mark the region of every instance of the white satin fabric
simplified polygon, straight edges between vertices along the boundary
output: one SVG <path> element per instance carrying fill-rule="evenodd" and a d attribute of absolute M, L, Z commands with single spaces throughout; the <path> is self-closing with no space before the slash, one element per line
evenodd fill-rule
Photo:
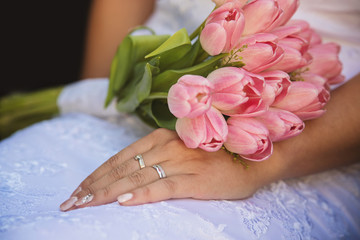
<path fill-rule="evenodd" d="M 17 132 L 10 137 L 0 142 L 0 239 L 149 239 L 311 239 L 360 239 L 360 163 L 350 166 L 296 179 L 276 182 L 261 189 L 250 199 L 236 201 L 203 201 L 188 199 L 172 200 L 132 207 L 121 207 L 117 203 L 77 210 L 65 213 L 59 211 L 59 206 L 85 177 L 111 156 L 137 139 L 153 131 L 135 116 L 117 113 L 113 107 L 104 111 L 102 107 L 108 83 L 107 79 L 91 79 L 69 85 L 60 96 L 59 101 L 63 114 L 50 120 L 38 123 Z M 188 28 L 190 32 L 203 20 L 213 7 L 209 0 L 159 0 L 156 11 L 148 24 L 160 33 L 172 32 L 184 26 Z M 354 49 L 341 55 L 344 65 L 344 73 L 348 78 L 359 72 L 359 27 L 348 34 L 332 35 L 333 40 L 339 38 L 344 49 Z M 359 26 L 358 0 L 341 1 L 341 5 L 354 5 L 344 10 L 349 15 L 356 14 L 354 25 Z M 326 6 L 319 0 L 311 0 L 324 11 L 335 11 L 328 5 L 339 1 L 326 1 Z M 307 8 L 309 4 L 305 4 L 296 15 L 301 16 L 305 9 L 310 22 L 318 13 L 318 9 L 311 14 Z M 353 58 L 358 61 L 352 65 Z"/>

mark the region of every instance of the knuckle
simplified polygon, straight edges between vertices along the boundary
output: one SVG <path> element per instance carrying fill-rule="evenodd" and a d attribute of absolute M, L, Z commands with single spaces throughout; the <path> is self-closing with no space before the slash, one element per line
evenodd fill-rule
<path fill-rule="evenodd" d="M 119 158 L 118 155 L 119 154 L 116 154 L 112 156 L 112 158 L 111 156 L 107 162 L 108 165 L 112 168 L 113 168 L 117 167 Z"/>
<path fill-rule="evenodd" d="M 123 177 L 126 173 L 126 166 L 122 165 L 121 166 L 114 168 L 110 173 L 110 175 L 113 180 L 117 180 Z"/>
<path fill-rule="evenodd" d="M 182 148 L 183 142 L 179 139 L 172 139 L 168 141 L 167 141 L 165 145 L 166 150 L 167 149 L 172 149 L 170 150 Z"/>
<path fill-rule="evenodd" d="M 152 133 L 155 137 L 163 136 L 165 133 L 166 135 L 167 129 L 163 128 L 157 128 L 159 129 L 155 129 Z"/>
<path fill-rule="evenodd" d="M 170 194 L 171 195 L 175 194 L 177 189 L 177 183 L 174 181 L 170 179 L 164 179 L 163 183 L 165 188 L 166 188 L 166 189 Z"/>
<path fill-rule="evenodd" d="M 157 129 L 156 129 L 151 133 L 154 138 L 157 139 L 172 138 L 178 134 L 174 133 L 176 132 L 165 128 L 159 128 Z"/>
<path fill-rule="evenodd" d="M 108 198 L 110 196 L 111 192 L 110 186 L 108 185 L 104 187 L 102 193 L 104 198 Z"/>
<path fill-rule="evenodd" d="M 137 172 L 135 172 L 133 173 L 128 176 L 131 183 L 135 186 L 141 186 L 145 183 L 146 179 L 146 178 L 143 173 Z"/>
<path fill-rule="evenodd" d="M 95 187 L 96 186 L 90 185 L 83 191 L 87 194 L 84 195 L 90 194 L 94 194 L 96 190 Z"/>

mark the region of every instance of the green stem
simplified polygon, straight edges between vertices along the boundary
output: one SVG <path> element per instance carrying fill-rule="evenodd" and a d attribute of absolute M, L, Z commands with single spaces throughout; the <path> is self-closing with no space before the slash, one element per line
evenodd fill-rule
<path fill-rule="evenodd" d="M 249 165 L 243 160 L 239 154 L 235 153 L 232 152 L 225 148 L 227 147 L 223 146 L 222 147 L 223 151 L 224 150 L 231 155 L 234 162 L 237 162 L 243 165 L 245 169 L 248 169 L 249 167 Z"/>
<path fill-rule="evenodd" d="M 205 24 L 206 20 L 196 29 L 195 30 L 189 37 L 191 41 L 192 40 L 196 38 L 201 32 Z"/>
<path fill-rule="evenodd" d="M 168 93 L 164 92 L 152 92 L 154 93 L 150 93 L 150 95 L 146 98 L 147 100 L 158 99 L 167 99 Z"/>

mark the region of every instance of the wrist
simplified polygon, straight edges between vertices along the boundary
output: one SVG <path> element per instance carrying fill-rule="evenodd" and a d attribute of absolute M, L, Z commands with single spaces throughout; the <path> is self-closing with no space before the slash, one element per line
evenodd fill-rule
<path fill-rule="evenodd" d="M 254 176 L 253 182 L 258 189 L 269 184 L 285 178 L 287 170 L 286 164 L 283 164 L 286 162 L 281 150 L 281 144 L 274 144 L 274 148 L 273 153 L 269 158 L 261 162 L 247 161 L 249 167 L 248 172 L 254 172 L 253 174 L 249 174 Z"/>

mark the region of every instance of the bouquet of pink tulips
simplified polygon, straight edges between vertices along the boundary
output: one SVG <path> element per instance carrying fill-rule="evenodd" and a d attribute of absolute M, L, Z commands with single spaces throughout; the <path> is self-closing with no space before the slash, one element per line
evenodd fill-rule
<path fill-rule="evenodd" d="M 322 43 L 321 37 L 303 20 L 291 20 L 299 4 L 299 0 L 228 0 L 226 1 L 215 1 L 216 7 L 195 32 L 189 35 L 185 29 L 181 29 L 172 36 L 160 35 L 149 35 L 137 36 L 129 34 L 120 44 L 112 65 L 106 106 L 115 98 L 118 110 L 124 112 L 135 112 L 153 126 L 175 129 L 188 148 L 202 148 L 207 151 L 217 151 L 222 147 L 246 159 L 257 161 L 265 160 L 272 154 L 273 142 L 280 141 L 300 134 L 305 126 L 303 121 L 320 117 L 325 111 L 324 107 L 330 97 L 330 85 L 342 82 L 345 78 L 341 75 L 342 65 L 338 58 L 339 46 L 333 43 Z"/>

